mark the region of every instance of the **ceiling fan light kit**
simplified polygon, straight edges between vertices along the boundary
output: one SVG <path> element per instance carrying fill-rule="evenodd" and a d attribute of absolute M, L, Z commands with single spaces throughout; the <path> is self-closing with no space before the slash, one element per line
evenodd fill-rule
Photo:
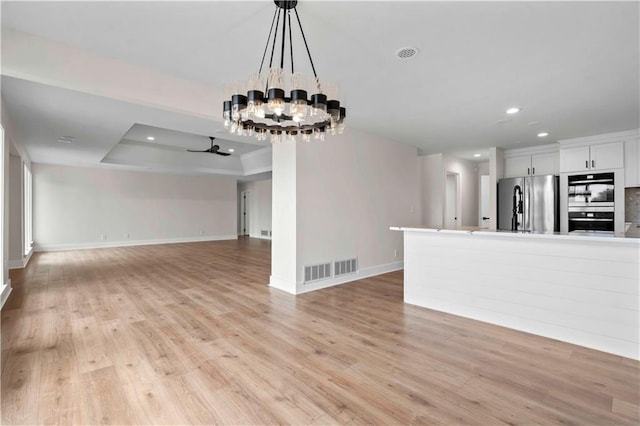
<path fill-rule="evenodd" d="M 299 136 L 304 142 L 313 139 L 324 140 L 327 133 L 334 135 L 343 133 L 346 110 L 337 99 L 337 95 L 322 84 L 318 78 L 296 7 L 298 0 L 274 0 L 276 8 L 258 72 L 252 75 L 246 83 L 237 83 L 231 90 L 231 99 L 223 102 L 223 113 L 224 125 L 230 133 L 242 136 L 254 136 L 259 140 L 266 140 L 269 133 L 272 143 L 280 142 L 284 138 L 295 139 Z M 291 19 L 292 11 L 295 16 L 313 72 L 314 78 L 311 83 L 302 74 L 295 71 L 293 56 L 293 39 Z M 290 75 L 285 76 L 285 56 L 287 41 L 289 46 Z M 280 64 L 274 64 L 274 56 L 278 39 L 280 43 Z M 262 75 L 269 46 L 271 50 L 266 79 Z"/>

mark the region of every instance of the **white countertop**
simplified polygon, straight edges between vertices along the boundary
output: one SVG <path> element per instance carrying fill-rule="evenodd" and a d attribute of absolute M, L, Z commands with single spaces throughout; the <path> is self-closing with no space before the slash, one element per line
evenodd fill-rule
<path fill-rule="evenodd" d="M 580 234 L 572 233 L 568 234 L 554 233 L 539 233 L 483 230 L 465 229 L 453 230 L 455 229 L 443 229 L 416 227 L 391 226 L 390 230 L 417 232 L 446 234 L 463 235 L 478 237 L 518 238 L 542 239 L 555 240 L 578 240 L 586 242 L 601 243 L 614 243 L 640 245 L 640 239 L 636 238 L 630 238 L 591 234 Z"/>

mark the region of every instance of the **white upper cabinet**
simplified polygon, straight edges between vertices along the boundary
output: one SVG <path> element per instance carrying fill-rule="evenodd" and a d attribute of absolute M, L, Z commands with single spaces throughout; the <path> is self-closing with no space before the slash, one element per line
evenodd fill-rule
<path fill-rule="evenodd" d="M 522 148 L 505 152 L 504 169 L 504 178 L 540 175 L 559 174 L 559 159 L 557 149 L 555 146 L 551 148 L 543 147 Z M 532 153 L 536 151 L 551 151 Z"/>
<path fill-rule="evenodd" d="M 531 168 L 531 156 L 518 156 L 516 157 L 505 158 L 505 166 L 504 173 L 506 178 L 513 177 L 518 177 L 525 176 L 529 175 Z"/>
<path fill-rule="evenodd" d="M 633 139 L 625 141 L 625 187 L 640 187 L 640 140 L 636 139 Z"/>
<path fill-rule="evenodd" d="M 559 174 L 559 156 L 557 152 L 541 154 L 532 155 L 531 158 L 531 175 L 544 175 Z"/>
<path fill-rule="evenodd" d="M 582 146 L 580 147 L 560 149 L 560 172 L 583 171 L 587 171 L 591 169 L 590 164 L 590 146 Z"/>
<path fill-rule="evenodd" d="M 600 170 L 621 169 L 625 167 L 624 162 L 624 136 L 621 132 L 616 134 L 602 135 L 598 137 L 594 137 L 574 139 L 565 144 L 560 140 L 560 172 L 587 172 L 593 170 Z"/>

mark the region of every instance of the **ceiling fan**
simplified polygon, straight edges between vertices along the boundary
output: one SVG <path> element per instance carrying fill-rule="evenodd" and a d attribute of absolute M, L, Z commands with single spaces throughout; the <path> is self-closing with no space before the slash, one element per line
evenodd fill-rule
<path fill-rule="evenodd" d="M 200 151 L 201 150 L 193 150 L 187 149 L 188 152 L 203 152 L 221 155 L 222 156 L 228 156 L 232 154 L 224 152 L 219 152 L 220 146 L 216 144 L 214 146 L 214 141 L 215 137 L 210 137 L 211 143 L 211 147 L 208 149 Z"/>

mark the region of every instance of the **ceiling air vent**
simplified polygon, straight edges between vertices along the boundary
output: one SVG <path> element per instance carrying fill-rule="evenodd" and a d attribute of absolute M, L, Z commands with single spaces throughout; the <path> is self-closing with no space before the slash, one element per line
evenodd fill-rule
<path fill-rule="evenodd" d="M 408 59 L 413 57 L 417 55 L 419 51 L 418 50 L 417 48 L 411 47 L 405 47 L 396 51 L 396 56 L 401 59 Z"/>

